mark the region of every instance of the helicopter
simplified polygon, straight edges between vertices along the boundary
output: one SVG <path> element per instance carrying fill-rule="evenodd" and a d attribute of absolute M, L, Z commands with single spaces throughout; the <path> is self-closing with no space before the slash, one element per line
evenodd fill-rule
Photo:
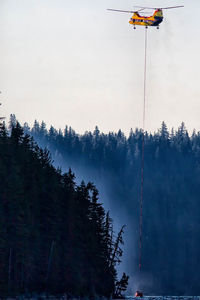
<path fill-rule="evenodd" d="M 168 7 L 157 8 L 149 7 L 133 6 L 140 9 L 135 11 L 122 10 L 109 8 L 109 9 L 106 10 L 112 11 L 125 13 L 129 13 L 133 14 L 129 21 L 130 24 L 134 26 L 134 29 L 136 29 L 136 25 L 140 26 L 144 26 L 147 28 L 150 26 L 156 26 L 158 30 L 159 29 L 159 25 L 163 20 L 163 10 L 170 9 L 185 7 L 182 5 L 178 6 Z M 140 15 L 139 11 L 143 11 L 146 9 L 150 9 L 154 10 L 154 11 L 153 15 L 149 16 Z M 148 12 L 144 12 L 145 15 Z"/>

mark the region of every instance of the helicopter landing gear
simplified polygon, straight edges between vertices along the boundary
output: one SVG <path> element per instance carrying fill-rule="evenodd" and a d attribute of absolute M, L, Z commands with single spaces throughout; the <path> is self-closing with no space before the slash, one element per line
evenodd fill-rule
<path fill-rule="evenodd" d="M 146 24 L 145 28 L 148 29 L 148 26 Z"/>
<path fill-rule="evenodd" d="M 159 26 L 157 26 L 157 29 L 159 29 Z"/>
<path fill-rule="evenodd" d="M 134 31 L 136 29 L 135 25 L 134 27 Z"/>

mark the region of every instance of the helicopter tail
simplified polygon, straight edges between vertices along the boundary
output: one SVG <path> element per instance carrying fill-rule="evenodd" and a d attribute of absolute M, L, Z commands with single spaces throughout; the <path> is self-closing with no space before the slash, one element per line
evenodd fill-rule
<path fill-rule="evenodd" d="M 154 17 L 164 18 L 163 17 L 163 11 L 161 9 L 157 9 L 154 13 Z"/>

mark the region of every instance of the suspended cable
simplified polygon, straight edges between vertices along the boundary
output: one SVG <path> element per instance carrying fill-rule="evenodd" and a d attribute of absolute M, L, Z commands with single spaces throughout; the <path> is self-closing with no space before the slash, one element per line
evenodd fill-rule
<path fill-rule="evenodd" d="M 144 176 L 144 156 L 145 130 L 145 123 L 146 103 L 146 83 L 147 63 L 147 28 L 149 27 L 145 27 L 145 42 L 144 61 L 144 91 L 143 110 L 143 119 L 142 138 L 142 147 L 141 174 L 141 181 L 140 200 L 140 227 L 139 246 L 139 269 L 141 273 L 142 261 L 142 246 L 143 220 L 143 196 Z"/>

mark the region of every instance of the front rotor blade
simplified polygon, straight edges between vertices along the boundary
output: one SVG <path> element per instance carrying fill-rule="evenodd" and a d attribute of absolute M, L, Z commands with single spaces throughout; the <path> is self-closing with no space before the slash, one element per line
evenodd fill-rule
<path fill-rule="evenodd" d="M 143 8 L 140 9 L 136 11 L 120 10 L 116 9 L 108 9 L 106 10 L 119 12 L 128 13 L 136 13 L 141 11 L 145 9 Z"/>
<path fill-rule="evenodd" d="M 126 13 L 134 13 L 134 11 L 121 10 L 115 9 L 106 9 L 109 11 L 121 12 Z"/>
<path fill-rule="evenodd" d="M 143 7 L 139 6 L 135 6 L 133 7 L 144 9 L 158 9 L 154 7 Z"/>

